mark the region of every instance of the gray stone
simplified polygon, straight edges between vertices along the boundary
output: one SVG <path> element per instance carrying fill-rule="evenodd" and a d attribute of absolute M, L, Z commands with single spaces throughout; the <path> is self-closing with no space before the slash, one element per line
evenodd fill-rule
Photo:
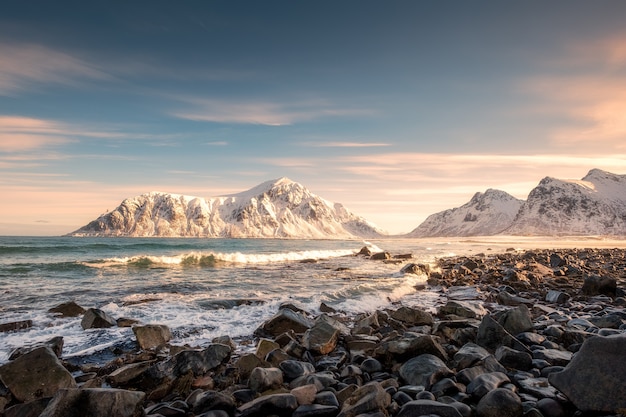
<path fill-rule="evenodd" d="M 555 290 L 549 290 L 546 295 L 545 297 L 545 301 L 550 303 L 561 304 L 565 303 L 569 298 L 570 298 L 568 294 L 561 291 Z"/>
<path fill-rule="evenodd" d="M 271 395 L 263 396 L 244 404 L 237 409 L 238 417 L 257 417 L 273 415 L 282 416 L 291 416 L 294 411 L 299 407 L 295 396 L 291 394 L 273 394 Z"/>
<path fill-rule="evenodd" d="M 523 409 L 521 399 L 513 392 L 507 389 L 499 388 L 485 394 L 479 402 L 476 408 L 477 415 L 480 417 L 523 417 Z"/>
<path fill-rule="evenodd" d="M 603 337 L 599 336 L 590 338 L 584 342 L 581 348 L 567 366 L 563 372 L 556 372 L 549 375 L 549 382 L 569 398 L 577 408 L 584 411 L 616 413 L 626 408 L 626 334 Z"/>
<path fill-rule="evenodd" d="M 89 389 L 63 389 L 59 390 L 43 412 L 39 417 L 71 417 L 75 416 L 106 417 L 114 416 L 119 417 L 139 417 L 144 415 L 143 402 L 145 398 L 145 393 L 137 391 L 130 391 L 108 388 L 93 388 Z"/>
<path fill-rule="evenodd" d="M 533 351 L 533 359 L 541 359 L 547 361 L 550 365 L 565 366 L 570 362 L 572 358 L 572 353 L 568 351 L 561 350 L 555 349 L 538 349 Z"/>
<path fill-rule="evenodd" d="M 32 327 L 32 320 L 24 320 L 20 321 L 5 323 L 0 324 L 0 332 L 6 332 L 19 330 L 26 329 Z"/>
<path fill-rule="evenodd" d="M 529 310 L 523 303 L 515 308 L 510 309 L 502 313 L 498 318 L 498 323 L 508 332 L 513 335 L 532 330 L 534 326 L 533 325 L 532 318 Z"/>
<path fill-rule="evenodd" d="M 126 384 L 142 375 L 146 371 L 150 368 L 152 364 L 148 361 L 134 363 L 123 366 L 117 369 L 108 375 L 107 378 L 112 387 L 118 387 Z"/>
<path fill-rule="evenodd" d="M 283 308 L 260 327 L 261 332 L 266 333 L 274 337 L 289 331 L 292 330 L 296 333 L 303 333 L 313 326 L 313 321 L 306 317 L 301 313 L 296 312 L 288 308 Z"/>
<path fill-rule="evenodd" d="M 477 362 L 483 360 L 491 354 L 488 351 L 482 347 L 473 343 L 467 343 L 460 348 L 454 356 L 455 361 L 459 370 L 473 366 Z"/>
<path fill-rule="evenodd" d="M 172 336 L 170 329 L 164 325 L 145 325 L 143 326 L 133 326 L 132 329 L 140 348 L 144 350 L 153 349 L 164 345 L 171 340 Z"/>
<path fill-rule="evenodd" d="M 85 309 L 73 301 L 68 301 L 70 302 L 63 303 L 48 310 L 51 313 L 59 314 L 62 317 L 76 317 L 81 315 L 85 313 Z"/>
<path fill-rule="evenodd" d="M 393 319 L 398 320 L 411 326 L 432 325 L 433 323 L 433 318 L 431 314 L 421 309 L 403 306 L 398 309 L 390 312 L 390 315 Z"/>
<path fill-rule="evenodd" d="M 480 304 L 476 302 L 463 301 L 449 300 L 446 304 L 439 309 L 439 315 L 453 315 L 468 318 L 480 318 L 487 314 L 487 310 Z"/>
<path fill-rule="evenodd" d="M 315 372 L 315 367 L 311 363 L 307 362 L 292 360 L 287 360 L 280 363 L 279 367 L 282 371 L 286 380 L 291 381 L 299 377 L 311 374 Z"/>
<path fill-rule="evenodd" d="M 230 415 L 234 414 L 235 407 L 235 403 L 232 397 L 223 393 L 212 390 L 204 391 L 198 389 L 193 392 L 187 397 L 186 402 L 195 414 L 203 413 L 208 411 L 217 410 L 224 410 Z"/>
<path fill-rule="evenodd" d="M 89 308 L 85 313 L 82 319 L 81 324 L 82 328 L 86 330 L 94 328 L 108 328 L 116 326 L 117 324 L 115 320 L 102 310 L 94 308 Z"/>
<path fill-rule="evenodd" d="M 384 410 L 391 404 L 391 397 L 379 383 L 373 382 L 359 388 L 344 402 L 340 413 L 337 417 L 354 417 L 362 414 Z"/>
<path fill-rule="evenodd" d="M 469 383 L 467 387 L 467 393 L 479 398 L 480 398 L 504 384 L 509 383 L 510 381 L 506 374 L 499 372 L 492 372 L 484 374 L 478 376 Z"/>
<path fill-rule="evenodd" d="M 258 392 L 263 392 L 272 389 L 278 389 L 283 383 L 283 375 L 280 369 L 276 368 L 261 368 L 257 367 L 251 372 L 248 383 L 249 388 Z"/>
<path fill-rule="evenodd" d="M 339 410 L 339 406 L 335 406 L 316 404 L 310 404 L 308 405 L 302 405 L 297 408 L 292 415 L 292 417 L 334 417 L 338 414 Z"/>
<path fill-rule="evenodd" d="M 533 365 L 533 357 L 529 353 L 516 350 L 510 348 L 505 346 L 501 346 L 496 350 L 495 357 L 504 367 L 516 369 L 526 371 L 531 369 Z"/>
<path fill-rule="evenodd" d="M 584 294 L 593 296 L 602 294 L 603 295 L 607 295 L 612 297 L 616 297 L 617 286 L 617 282 L 614 277 L 593 275 L 589 275 L 584 278 L 583 286 L 581 290 Z"/>
<path fill-rule="evenodd" d="M 440 379 L 452 375 L 452 372 L 440 358 L 430 354 L 423 354 L 409 360 L 400 367 L 399 373 L 402 380 L 411 385 L 420 385 L 425 387 L 429 387 Z"/>
<path fill-rule="evenodd" d="M 403 405 L 398 414 L 397 417 L 407 417 L 420 416 L 435 415 L 441 417 L 463 417 L 461 413 L 453 406 L 432 400 L 422 399 L 411 401 Z"/>
<path fill-rule="evenodd" d="M 16 404 L 8 408 L 3 411 L 3 417 L 39 417 L 44 410 L 47 406 L 50 401 L 50 398 L 41 398 L 43 399 L 36 400 L 21 404 Z"/>
<path fill-rule="evenodd" d="M 55 354 L 49 347 L 40 347 L 0 367 L 0 379 L 18 401 L 23 402 L 31 401 L 46 397 L 52 397 L 59 389 L 66 388 L 75 388 L 76 384 L 74 379 L 68 371 L 64 368 Z"/>
<path fill-rule="evenodd" d="M 548 379 L 544 377 L 539 377 L 537 378 L 529 378 L 517 379 L 517 384 L 520 388 L 521 392 L 526 393 L 536 398 L 554 398 L 557 394 L 557 390 L 552 386 L 548 383 Z"/>
<path fill-rule="evenodd" d="M 406 332 L 401 336 L 382 342 L 375 350 L 376 357 L 384 359 L 388 362 L 397 361 L 403 361 L 413 357 L 422 353 L 427 353 L 436 356 L 447 361 L 447 354 L 445 350 L 433 336 L 418 333 Z"/>
<path fill-rule="evenodd" d="M 305 348 L 314 352 L 324 355 L 333 351 L 336 346 L 339 334 L 339 330 L 331 325 L 330 323 L 324 320 L 317 320 L 311 328 L 306 330 L 302 339 L 302 343 Z"/>
<path fill-rule="evenodd" d="M 35 349 L 42 347 L 48 347 L 55 353 L 58 358 L 61 358 L 62 354 L 62 350 L 64 345 L 64 339 L 60 336 L 56 336 L 47 341 L 41 343 L 37 343 L 33 345 L 21 347 L 16 349 L 11 352 L 9 356 L 9 360 L 14 360 L 23 355 Z"/>

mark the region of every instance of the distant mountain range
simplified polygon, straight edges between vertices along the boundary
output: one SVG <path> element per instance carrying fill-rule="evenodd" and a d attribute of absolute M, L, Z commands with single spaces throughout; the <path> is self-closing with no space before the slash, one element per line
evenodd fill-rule
<path fill-rule="evenodd" d="M 599 235 L 622 236 L 626 235 L 626 175 L 618 175 L 597 169 L 593 169 L 581 180 L 562 180 L 549 177 L 544 178 L 530 193 L 526 201 L 519 200 L 500 190 L 487 190 L 484 194 L 478 193 L 467 203 L 460 207 L 443 211 L 430 216 L 407 236 L 411 237 L 460 236 L 473 236 L 502 234 L 535 236 L 564 235 L 578 236 L 585 235 Z"/>
<path fill-rule="evenodd" d="M 342 204 L 330 202 L 312 193 L 302 185 L 285 178 L 263 183 L 245 192 L 220 197 L 204 198 L 157 192 L 152 192 L 124 200 L 116 209 L 99 217 L 69 235 L 76 236 L 189 237 L 283 238 L 383 238 L 389 235 L 364 218 L 349 211 Z M 626 175 L 617 175 L 594 168 L 581 180 L 563 180 L 545 177 L 530 193 L 526 201 L 520 200 L 503 191 L 491 189 L 476 193 L 469 202 L 459 207 L 433 214 L 405 237 L 432 237 L 481 236 L 501 234 L 522 235 L 597 235 L 626 236 Z"/>
<path fill-rule="evenodd" d="M 302 185 L 285 178 L 263 183 L 245 192 L 214 198 L 204 198 L 157 192 L 152 192 L 124 200 L 118 207 L 70 234 L 74 236 L 184 237 L 278 238 L 377 238 L 387 236 L 385 232 L 363 218 L 352 213 L 340 204 L 330 202 L 312 193 Z"/>

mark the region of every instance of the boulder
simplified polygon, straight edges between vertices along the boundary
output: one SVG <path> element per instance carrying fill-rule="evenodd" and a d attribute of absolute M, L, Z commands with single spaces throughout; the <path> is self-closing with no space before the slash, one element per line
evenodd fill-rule
<path fill-rule="evenodd" d="M 37 343 L 33 345 L 21 347 L 17 348 L 11 352 L 9 356 L 9 360 L 14 360 L 23 355 L 35 349 L 42 347 L 48 347 L 60 358 L 62 355 L 62 351 L 64 343 L 63 337 L 60 336 L 56 336 L 47 341 L 41 343 Z"/>
<path fill-rule="evenodd" d="M 410 385 L 419 385 L 427 388 L 442 378 L 452 375 L 452 372 L 440 358 L 430 354 L 422 354 L 409 360 L 400 367 L 399 372 L 401 379 Z"/>
<path fill-rule="evenodd" d="M 474 397 L 481 398 L 487 394 L 487 393 L 492 391 L 504 384 L 511 382 L 507 375 L 501 372 L 490 372 L 478 376 L 469 383 L 467 387 L 467 393 L 473 395 Z"/>
<path fill-rule="evenodd" d="M 616 297 L 617 286 L 617 282 L 614 277 L 594 275 L 593 274 L 585 276 L 582 288 L 581 290 L 583 294 L 592 296 L 597 295 L 607 295 L 612 297 Z"/>
<path fill-rule="evenodd" d="M 51 399 L 49 398 L 42 398 L 42 399 L 31 401 L 26 403 L 16 404 L 4 410 L 3 417 L 39 417 L 44 410 L 47 406 Z"/>
<path fill-rule="evenodd" d="M 313 326 L 313 321 L 306 317 L 301 313 L 296 312 L 288 308 L 283 308 L 271 318 L 262 325 L 259 330 L 261 333 L 265 333 L 275 337 L 291 330 L 296 333 L 303 333 Z"/>
<path fill-rule="evenodd" d="M 153 349 L 164 345 L 171 340 L 172 336 L 170 329 L 164 325 L 159 325 L 151 324 L 153 325 L 133 326 L 132 329 L 140 348 L 144 350 Z"/>
<path fill-rule="evenodd" d="M 302 340 L 303 346 L 308 350 L 324 355 L 333 351 L 336 347 L 339 334 L 339 330 L 331 325 L 330 323 L 324 320 L 316 320 L 314 325 L 304 333 Z"/>
<path fill-rule="evenodd" d="M 444 306 L 440 307 L 439 312 L 440 315 L 453 315 L 466 318 L 480 318 L 484 316 L 487 312 L 485 308 L 480 304 L 476 302 L 449 300 Z"/>
<path fill-rule="evenodd" d="M 604 337 L 598 336 L 587 339 L 577 353 L 562 372 L 556 372 L 549 375 L 549 382 L 569 398 L 576 407 L 582 411 L 608 413 L 618 413 L 626 409 L 626 348 L 626 333 Z"/>
<path fill-rule="evenodd" d="M 107 379 L 111 385 L 111 386 L 116 387 L 127 384 L 131 381 L 137 378 L 150 368 L 152 362 L 146 361 L 143 362 L 133 363 L 125 365 L 117 369 L 108 375 Z"/>
<path fill-rule="evenodd" d="M 555 290 L 549 290 L 546 295 L 545 297 L 545 301 L 550 303 L 561 304 L 565 303 L 570 298 L 568 294 L 561 291 Z"/>
<path fill-rule="evenodd" d="M 417 308 L 403 306 L 398 309 L 394 311 L 391 311 L 390 316 L 394 319 L 402 322 L 408 325 L 412 326 L 433 325 L 433 319 L 432 315 L 424 310 Z"/>
<path fill-rule="evenodd" d="M 231 351 L 230 346 L 214 343 L 203 350 L 185 350 L 180 352 L 171 358 L 163 362 L 156 364 L 150 368 L 150 373 L 152 377 L 158 380 L 170 376 L 179 377 L 184 375 L 191 371 L 195 376 L 200 376 L 226 362 L 230 359 Z"/>
<path fill-rule="evenodd" d="M 534 327 L 529 309 L 523 304 L 505 311 L 498 316 L 498 323 L 508 332 L 513 335 L 516 335 L 523 332 L 531 331 Z"/>
<path fill-rule="evenodd" d="M 521 400 L 518 395 L 510 390 L 502 388 L 498 388 L 491 391 L 484 395 L 480 400 L 476 408 L 476 412 L 479 417 L 522 417 L 524 413 Z"/>
<path fill-rule="evenodd" d="M 5 323 L 0 324 L 0 332 L 6 332 L 19 330 L 26 329 L 32 327 L 32 320 L 24 320 L 20 321 Z"/>
<path fill-rule="evenodd" d="M 400 271 L 403 274 L 428 275 L 430 273 L 430 269 L 429 265 L 425 264 L 421 264 L 409 263 L 408 264 L 402 267 Z"/>
<path fill-rule="evenodd" d="M 495 351 L 500 346 L 507 346 L 519 350 L 526 350 L 526 347 L 521 343 L 490 315 L 484 317 L 479 326 L 476 338 L 476 343 L 481 346 L 491 351 Z"/>
<path fill-rule="evenodd" d="M 248 383 L 249 388 L 260 393 L 268 390 L 280 388 L 283 383 L 283 375 L 280 369 L 276 368 L 263 368 L 257 367 L 251 372 Z"/>
<path fill-rule="evenodd" d="M 48 312 L 58 314 L 62 317 L 77 317 L 85 313 L 85 309 L 73 301 L 70 301 L 56 306 L 49 309 Z"/>
<path fill-rule="evenodd" d="M 530 353 L 519 351 L 505 346 L 501 346 L 496 350 L 495 355 L 496 359 L 505 367 L 525 371 L 529 371 L 532 367 L 533 358 Z"/>
<path fill-rule="evenodd" d="M 92 388 L 88 389 L 60 389 L 39 417 L 63 417 L 74 416 L 107 417 L 113 416 L 120 417 L 139 417 L 144 415 L 143 402 L 145 398 L 145 393 L 137 391 L 131 391 L 109 388 Z"/>
<path fill-rule="evenodd" d="M 373 254 L 370 257 L 370 259 L 375 260 L 388 260 L 392 258 L 391 254 L 389 252 L 383 251 L 385 252 L 381 252 Z"/>
<path fill-rule="evenodd" d="M 315 367 L 311 363 L 307 362 L 292 360 L 284 360 L 279 366 L 283 373 L 284 377 L 287 381 L 291 381 L 297 378 L 304 376 L 309 375 L 315 372 Z"/>
<path fill-rule="evenodd" d="M 487 350 L 480 346 L 473 343 L 467 343 L 460 348 L 454 355 L 454 360 L 456 363 L 458 369 L 464 369 L 472 366 L 476 363 L 483 360 L 491 355 Z"/>
<path fill-rule="evenodd" d="M 391 403 L 391 397 L 380 384 L 376 382 L 372 382 L 359 388 L 353 392 L 351 396 L 343 403 L 341 411 L 338 417 L 354 417 L 363 414 L 385 410 Z"/>
<path fill-rule="evenodd" d="M 198 389 L 194 391 L 187 397 L 186 402 L 195 414 L 200 414 L 208 411 L 217 410 L 221 410 L 226 411 L 230 415 L 234 414 L 235 406 L 235 402 L 232 397 L 224 393 L 211 390 L 205 391 Z"/>
<path fill-rule="evenodd" d="M 375 349 L 375 355 L 389 363 L 395 361 L 404 361 L 422 353 L 427 353 L 436 356 L 447 361 L 447 354 L 445 350 L 437 340 L 436 338 L 430 335 L 410 332 L 405 332 L 403 335 L 383 342 Z"/>
<path fill-rule="evenodd" d="M 40 347 L 0 367 L 0 380 L 11 392 L 16 399 L 21 402 L 27 402 L 46 397 L 52 397 L 59 389 L 66 388 L 75 388 L 76 384 L 73 377 L 62 365 L 54 352 L 49 347 Z"/>
<path fill-rule="evenodd" d="M 81 322 L 81 325 L 84 330 L 95 328 L 108 328 L 116 326 L 117 322 L 106 313 L 102 310 L 94 308 L 89 308 L 85 313 Z"/>

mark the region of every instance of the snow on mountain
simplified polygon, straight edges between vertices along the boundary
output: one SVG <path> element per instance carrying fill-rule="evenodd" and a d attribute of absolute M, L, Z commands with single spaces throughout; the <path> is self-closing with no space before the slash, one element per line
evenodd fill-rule
<path fill-rule="evenodd" d="M 157 192 L 152 192 L 124 200 L 117 208 L 70 234 L 74 236 L 189 237 L 286 238 L 368 238 L 383 237 L 385 233 L 363 218 L 352 213 L 338 203 L 332 203 L 312 193 L 302 185 L 287 178 L 265 182 L 249 190 L 236 194 L 205 199 L 197 197 Z"/>
<path fill-rule="evenodd" d="M 456 208 L 450 209 L 430 215 L 426 220 L 410 233 L 407 237 L 463 236 L 495 235 L 510 226 L 521 206 L 524 201 L 517 199 L 504 191 L 489 189 L 483 193 L 477 192 L 468 203 Z"/>
<path fill-rule="evenodd" d="M 519 235 L 603 235 L 622 236 L 626 235 L 626 175 L 619 175 L 593 168 L 582 180 L 564 180 L 547 177 L 541 180 L 538 186 L 531 191 L 527 200 L 521 208 L 511 226 L 503 233 Z"/>

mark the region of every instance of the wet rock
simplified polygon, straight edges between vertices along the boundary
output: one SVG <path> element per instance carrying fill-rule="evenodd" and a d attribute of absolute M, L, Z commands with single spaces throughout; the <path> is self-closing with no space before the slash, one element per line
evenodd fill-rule
<path fill-rule="evenodd" d="M 70 302 L 63 303 L 54 307 L 49 309 L 48 312 L 58 314 L 62 317 L 77 317 L 85 313 L 85 309 L 73 301 L 68 301 Z"/>
<path fill-rule="evenodd" d="M 412 326 L 433 325 L 433 318 L 431 314 L 423 310 L 418 308 L 413 308 L 404 306 L 394 311 L 391 311 L 390 316 L 394 319 L 402 322 Z"/>
<path fill-rule="evenodd" d="M 261 338 L 257 344 L 255 355 L 261 359 L 265 359 L 268 353 L 276 349 L 280 348 L 279 344 L 273 340 L 264 338 Z"/>
<path fill-rule="evenodd" d="M 76 384 L 73 377 L 61 364 L 55 353 L 49 347 L 40 347 L 0 367 L 0 379 L 18 401 L 23 402 L 31 401 L 46 397 L 52 397 L 59 389 L 66 388 L 75 388 Z"/>
<path fill-rule="evenodd" d="M 399 374 L 402 380 L 411 385 L 420 385 L 425 387 L 429 387 L 440 379 L 452 375 L 452 372 L 440 358 L 430 354 L 422 354 L 409 360 L 400 367 Z"/>
<path fill-rule="evenodd" d="M 381 252 L 373 254 L 370 257 L 370 259 L 375 260 L 388 260 L 392 258 L 391 254 L 389 252 L 383 251 L 385 252 Z"/>
<path fill-rule="evenodd" d="M 473 343 L 467 343 L 460 348 L 454 355 L 454 360 L 458 369 L 462 369 L 467 368 L 472 366 L 476 363 L 483 360 L 491 355 L 487 350 Z"/>
<path fill-rule="evenodd" d="M 98 389 L 93 388 L 91 389 L 60 389 L 39 417 L 62 417 L 75 416 L 108 417 L 112 416 L 121 417 L 138 417 L 144 415 L 144 410 L 142 406 L 145 397 L 145 393 L 136 391 L 130 391 L 115 389 L 100 388 Z"/>
<path fill-rule="evenodd" d="M 201 376 L 225 362 L 230 358 L 231 350 L 230 346 L 219 344 L 211 344 L 202 351 L 192 350 L 185 350 L 180 352 L 166 361 L 157 364 L 150 369 L 151 373 L 158 379 L 171 375 L 179 377 L 190 372 L 196 376 Z"/>
<path fill-rule="evenodd" d="M 203 391 L 198 389 L 189 394 L 186 400 L 186 402 L 194 413 L 197 414 L 204 413 L 208 411 L 222 410 L 228 413 L 228 415 L 233 415 L 235 408 L 235 403 L 232 397 L 223 393 L 212 390 Z"/>
<path fill-rule="evenodd" d="M 476 408 L 477 415 L 480 417 L 523 417 L 523 409 L 521 399 L 514 393 L 508 389 L 498 388 L 486 393 L 479 402 Z"/>
<path fill-rule="evenodd" d="M 402 335 L 390 340 L 384 341 L 376 348 L 375 353 L 376 357 L 382 359 L 388 363 L 395 361 L 403 361 L 422 353 L 427 353 L 436 356 L 447 361 L 447 354 L 445 350 L 433 336 L 410 332 L 406 332 Z"/>
<path fill-rule="evenodd" d="M 550 365 L 564 366 L 568 364 L 572 358 L 572 352 L 556 349 L 538 349 L 533 351 L 533 359 L 541 359 L 547 361 Z"/>
<path fill-rule="evenodd" d="M 422 416 L 435 415 L 441 417 L 464 417 L 454 406 L 432 400 L 424 399 L 420 399 L 411 401 L 403 405 L 398 414 L 397 417 L 405 417 Z"/>
<path fill-rule="evenodd" d="M 420 264 L 410 263 L 401 268 L 400 272 L 403 274 L 428 275 L 430 272 L 430 268 L 429 266 L 425 264 Z"/>
<path fill-rule="evenodd" d="M 294 411 L 298 408 L 297 398 L 291 394 L 273 394 L 271 395 L 263 396 L 256 399 L 243 405 L 237 409 L 238 415 L 240 417 L 258 417 L 274 415 L 279 416 L 291 416 Z"/>
<path fill-rule="evenodd" d="M 302 405 L 297 408 L 292 415 L 292 417 L 335 417 L 339 412 L 339 407 L 335 406 L 324 405 L 318 404 L 311 404 L 309 405 Z"/>
<path fill-rule="evenodd" d="M 515 308 L 507 310 L 499 315 L 497 319 L 499 324 L 508 332 L 513 335 L 532 330 L 533 326 L 532 318 L 529 309 L 523 304 Z"/>
<path fill-rule="evenodd" d="M 304 385 L 293 389 L 289 392 L 295 396 L 297 400 L 299 405 L 308 405 L 312 404 L 315 399 L 317 392 L 317 388 L 313 383 L 308 385 Z"/>
<path fill-rule="evenodd" d="M 117 322 L 106 313 L 102 310 L 94 308 L 89 308 L 85 313 L 81 322 L 81 325 L 84 330 L 95 328 L 108 328 L 116 326 Z"/>
<path fill-rule="evenodd" d="M 596 275 L 592 274 L 585 277 L 581 291 L 584 294 L 592 296 L 601 294 L 606 295 L 612 297 L 616 297 L 617 285 L 617 280 L 613 277 Z"/>
<path fill-rule="evenodd" d="M 172 339 L 172 335 L 170 329 L 164 325 L 156 325 L 134 326 L 132 329 L 140 348 L 144 350 L 153 349 L 163 345 Z"/>
<path fill-rule="evenodd" d="M 60 336 L 56 336 L 47 341 L 28 346 L 21 347 L 16 349 L 11 352 L 9 356 L 9 360 L 13 360 L 35 349 L 42 347 L 47 347 L 51 349 L 56 355 L 59 359 L 62 355 L 62 351 L 64 343 L 64 339 Z"/>
<path fill-rule="evenodd" d="M 344 402 L 338 417 L 354 417 L 363 414 L 384 410 L 391 404 L 391 397 L 379 383 L 373 382 L 359 388 Z"/>
<path fill-rule="evenodd" d="M 626 409 L 626 349 L 626 334 L 604 337 L 592 337 L 585 342 L 563 372 L 556 372 L 549 375 L 549 382 L 569 398 L 578 409 L 585 411 L 614 413 Z"/>
<path fill-rule="evenodd" d="M 315 367 L 311 363 L 293 360 L 287 360 L 280 363 L 279 367 L 282 371 L 284 373 L 284 377 L 287 381 L 291 381 L 297 378 L 304 376 L 309 375 L 315 372 Z"/>
<path fill-rule="evenodd" d="M 501 346 L 496 350 L 495 357 L 504 367 L 526 371 L 531 369 L 533 365 L 533 357 L 529 353 L 520 351 L 503 346 Z"/>
<path fill-rule="evenodd" d="M 43 399 L 36 400 L 21 404 L 16 404 L 4 410 L 3 417 L 39 417 L 44 410 L 47 406 L 51 399 L 49 398 L 41 398 Z"/>
<path fill-rule="evenodd" d="M 255 391 L 260 392 L 279 388 L 283 383 L 283 375 L 280 369 L 276 368 L 255 368 L 250 375 L 248 383 L 249 388 Z"/>
<path fill-rule="evenodd" d="M 439 315 L 452 315 L 467 318 L 480 318 L 484 316 L 487 312 L 481 304 L 474 302 L 465 301 L 449 300 L 446 304 L 439 309 Z"/>
<path fill-rule="evenodd" d="M 366 246 L 365 246 L 361 248 L 361 250 L 356 254 L 359 255 L 363 255 L 368 257 L 372 255 L 372 253 L 370 249 Z"/>
<path fill-rule="evenodd" d="M 127 384 L 131 381 L 140 376 L 149 369 L 152 363 L 148 361 L 143 361 L 145 362 L 134 363 L 123 366 L 117 369 L 107 376 L 107 380 L 108 380 L 112 387 L 118 387 Z"/>
<path fill-rule="evenodd" d="M 296 333 L 303 333 L 313 326 L 313 321 L 306 317 L 301 313 L 296 312 L 288 308 L 282 308 L 282 309 L 262 325 L 260 329 L 261 332 L 273 336 L 277 336 L 288 331 L 292 330 Z"/>
<path fill-rule="evenodd" d="M 486 315 L 482 320 L 479 327 L 476 339 L 476 343 L 481 346 L 494 352 L 499 346 L 512 346 L 514 343 L 514 337 L 501 325 L 489 315 Z"/>
<path fill-rule="evenodd" d="M 467 393 L 473 395 L 474 397 L 481 398 L 489 392 L 494 390 L 502 385 L 510 382 L 510 380 L 505 373 L 497 372 L 492 372 L 490 373 L 482 374 L 473 379 L 467 387 Z"/>
<path fill-rule="evenodd" d="M 315 323 L 311 328 L 306 330 L 303 336 L 302 341 L 303 346 L 307 349 L 320 354 L 327 354 L 333 351 L 336 345 L 340 331 L 337 327 L 333 326 L 328 320 L 318 318 Z"/>
<path fill-rule="evenodd" d="M 26 329 L 32 327 L 32 320 L 22 320 L 24 321 L 20 321 L 5 323 L 0 324 L 0 332 L 6 332 L 19 330 Z"/>

